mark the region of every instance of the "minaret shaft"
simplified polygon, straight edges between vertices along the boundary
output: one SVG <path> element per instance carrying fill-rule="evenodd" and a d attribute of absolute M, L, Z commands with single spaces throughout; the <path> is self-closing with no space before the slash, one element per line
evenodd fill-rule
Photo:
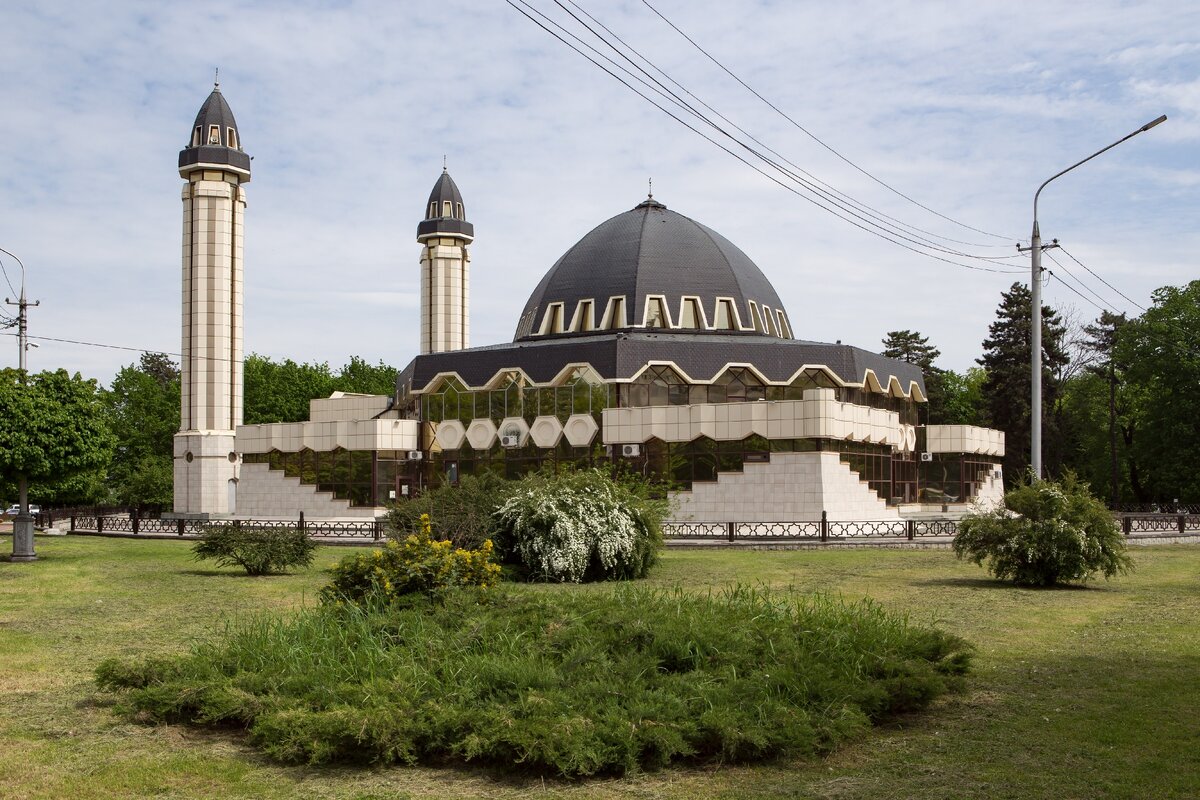
<path fill-rule="evenodd" d="M 174 512 L 180 516 L 208 518 L 234 515 L 241 459 L 236 450 L 236 430 L 243 420 L 243 228 L 246 204 L 245 184 L 250 180 L 250 157 L 242 150 L 234 116 L 216 87 L 199 113 L 178 162 L 180 175 L 186 182 L 181 195 L 183 208 L 180 431 L 174 437 Z"/>

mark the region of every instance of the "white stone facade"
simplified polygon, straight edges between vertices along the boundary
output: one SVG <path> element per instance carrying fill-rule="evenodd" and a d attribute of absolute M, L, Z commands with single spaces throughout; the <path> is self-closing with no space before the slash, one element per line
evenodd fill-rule
<path fill-rule="evenodd" d="M 469 348 L 469 280 L 470 258 L 466 239 L 441 234 L 422 241 L 421 268 L 421 353 L 426 354 Z"/>
<path fill-rule="evenodd" d="M 267 464 L 257 463 L 242 464 L 237 501 L 238 516 L 254 518 L 283 519 L 297 519 L 300 513 L 311 519 L 370 519 L 384 513 L 383 509 L 351 507 L 348 501 L 336 499 L 330 492 L 319 492 L 313 485 L 302 484 L 299 478 L 285 476 L 280 470 L 271 470 Z"/>
<path fill-rule="evenodd" d="M 890 507 L 833 452 L 807 452 L 803 453 L 772 453 L 770 463 L 745 463 L 742 472 L 722 472 L 716 482 L 695 482 L 691 491 L 670 493 L 677 506 L 671 518 L 678 521 L 739 522 L 778 522 L 820 520 L 823 510 L 831 521 L 899 520 L 898 510 Z"/>
<path fill-rule="evenodd" d="M 641 443 L 656 438 L 669 442 L 685 442 L 703 436 L 722 441 L 740 440 L 754 433 L 770 439 L 824 438 L 890 445 L 901 451 L 910 450 L 916 437 L 910 426 L 902 425 L 897 412 L 836 401 L 833 389 L 818 388 L 804 391 L 804 400 L 644 407 L 634 408 L 605 408 L 602 413 L 604 442 L 608 444 Z"/>
<path fill-rule="evenodd" d="M 926 429 L 926 450 L 932 453 L 972 453 L 1002 458 L 1005 453 L 1005 434 L 998 430 L 966 425 L 928 425 Z"/>
<path fill-rule="evenodd" d="M 174 512 L 185 514 L 225 515 L 235 512 L 230 504 L 235 498 L 238 467 L 233 434 L 243 418 L 243 223 L 247 196 L 242 184 L 249 180 L 248 175 L 198 165 L 180 172 L 188 182 L 183 188 L 181 386 L 181 428 L 175 439 L 174 486 Z"/>
<path fill-rule="evenodd" d="M 239 453 L 267 453 L 273 450 L 292 453 L 304 449 L 326 452 L 339 448 L 358 451 L 404 451 L 420 449 L 419 439 L 420 423 L 415 420 L 385 419 L 368 419 L 319 422 L 280 423 L 238 426 L 236 443 Z"/>

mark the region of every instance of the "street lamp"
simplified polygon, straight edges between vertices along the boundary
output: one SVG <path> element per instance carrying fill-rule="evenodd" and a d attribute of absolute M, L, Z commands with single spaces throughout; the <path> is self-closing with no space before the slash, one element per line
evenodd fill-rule
<path fill-rule="evenodd" d="M 1120 139 L 1054 175 L 1042 183 L 1035 194 L 1033 210 L 1033 224 L 1030 249 L 1031 255 L 1031 303 L 1032 309 L 1031 344 L 1031 465 L 1035 481 L 1043 477 L 1042 458 L 1042 371 L 1041 367 L 1042 353 L 1041 261 L 1042 246 L 1037 214 L 1037 206 L 1040 193 L 1049 183 L 1123 142 L 1166 121 L 1167 115 L 1162 115 Z"/>
<path fill-rule="evenodd" d="M 33 519 L 28 512 L 28 480 L 23 473 L 18 478 L 19 514 L 13 519 L 12 562 L 26 562 L 36 560 L 33 531 Z M 19 299 L 15 303 L 6 297 L 5 303 L 18 306 L 18 330 L 19 364 L 22 382 L 26 380 L 27 352 L 30 346 L 37 346 L 27 341 L 27 310 L 30 305 L 38 306 L 40 302 L 28 303 L 25 290 L 25 268 L 22 261 L 9 251 L 0 248 L 0 252 L 13 258 L 21 266 L 21 283 Z"/>

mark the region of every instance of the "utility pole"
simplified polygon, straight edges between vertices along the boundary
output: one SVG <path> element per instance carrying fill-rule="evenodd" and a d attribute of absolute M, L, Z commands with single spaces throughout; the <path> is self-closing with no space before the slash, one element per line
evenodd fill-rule
<path fill-rule="evenodd" d="M 36 560 L 34 544 L 34 521 L 28 510 L 28 478 L 22 473 L 18 478 L 19 502 L 20 510 L 13 522 L 13 548 L 11 562 L 28 562 Z M 22 274 L 20 293 L 18 301 L 14 302 L 6 297 L 5 304 L 18 306 L 18 335 L 20 376 L 23 383 L 27 382 L 27 351 L 29 346 L 27 330 L 28 324 L 28 309 L 31 305 L 35 307 L 41 305 L 39 300 L 31 304 L 27 301 L 25 287 L 25 269 L 23 263 L 17 256 L 1 248 L 0 252 L 12 257 L 20 265 Z"/>
<path fill-rule="evenodd" d="M 1052 181 L 1133 137 L 1166 121 L 1167 115 L 1162 115 L 1131 133 L 1054 175 L 1041 184 L 1035 193 L 1033 204 L 1033 226 L 1029 251 L 1031 255 L 1031 457 L 1031 467 L 1034 480 L 1041 480 L 1043 476 L 1042 459 L 1042 436 L 1041 303 L 1041 253 L 1043 249 L 1038 221 L 1038 200 L 1041 192 Z M 1026 250 L 1018 245 L 1020 251 Z"/>

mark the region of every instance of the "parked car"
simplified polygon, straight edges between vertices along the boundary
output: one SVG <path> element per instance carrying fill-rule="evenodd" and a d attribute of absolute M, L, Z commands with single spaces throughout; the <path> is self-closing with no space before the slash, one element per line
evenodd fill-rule
<path fill-rule="evenodd" d="M 20 508 L 19 504 L 12 504 L 4 513 L 5 515 L 11 517 L 18 515 L 20 512 Z M 35 515 L 40 513 L 40 505 L 30 504 L 29 509 L 29 513 Z"/>

